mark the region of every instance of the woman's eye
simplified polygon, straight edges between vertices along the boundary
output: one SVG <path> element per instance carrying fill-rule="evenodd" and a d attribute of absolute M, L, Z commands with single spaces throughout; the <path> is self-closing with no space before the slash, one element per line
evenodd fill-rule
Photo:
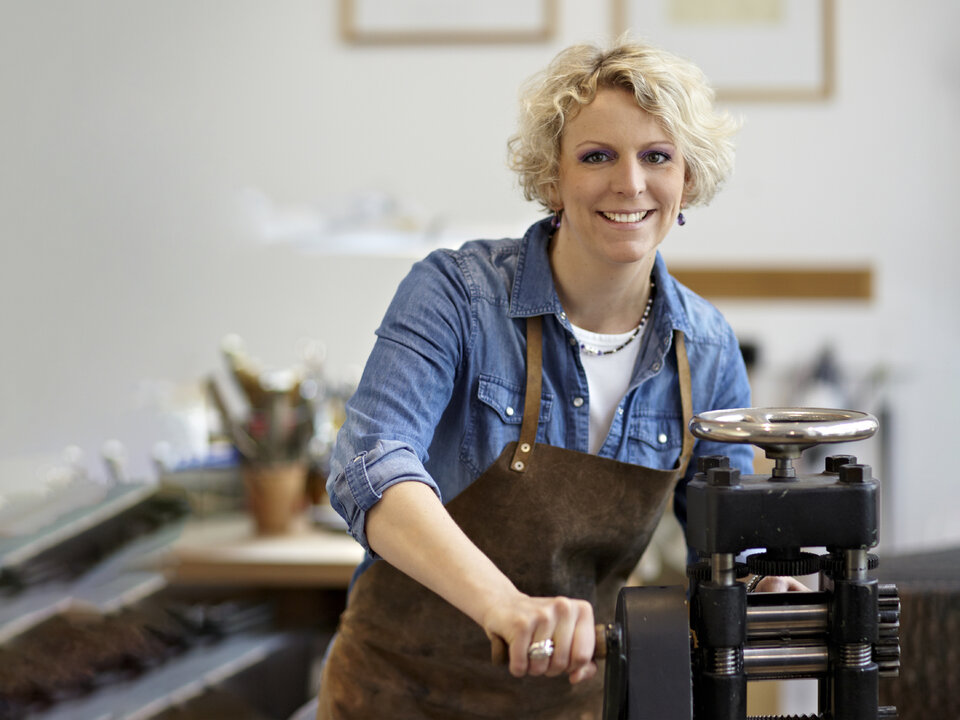
<path fill-rule="evenodd" d="M 641 156 L 643 160 L 651 164 L 662 164 L 670 161 L 670 156 L 662 151 L 653 150 L 645 153 Z"/>
<path fill-rule="evenodd" d="M 610 153 L 603 151 L 591 151 L 581 157 L 581 162 L 593 164 L 604 162 L 610 159 Z"/>

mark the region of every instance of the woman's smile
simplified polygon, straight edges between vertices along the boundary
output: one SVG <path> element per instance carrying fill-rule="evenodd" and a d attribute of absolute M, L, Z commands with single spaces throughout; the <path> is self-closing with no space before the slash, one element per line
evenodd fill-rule
<path fill-rule="evenodd" d="M 651 211 L 646 210 L 640 211 L 617 212 L 601 211 L 600 214 L 608 220 L 619 225 L 622 224 L 637 224 L 644 220 Z"/>

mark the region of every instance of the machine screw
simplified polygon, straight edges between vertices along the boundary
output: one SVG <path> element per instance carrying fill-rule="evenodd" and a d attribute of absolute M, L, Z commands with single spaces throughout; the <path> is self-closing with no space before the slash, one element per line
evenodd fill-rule
<path fill-rule="evenodd" d="M 720 647 L 708 649 L 706 653 L 707 659 L 711 671 L 718 675 L 734 675 L 741 671 L 743 667 L 743 650 L 739 647 Z"/>
<path fill-rule="evenodd" d="M 740 472 L 737 468 L 723 467 L 715 467 L 707 470 L 707 478 L 709 486 L 718 486 L 731 487 L 739 485 Z"/>
<path fill-rule="evenodd" d="M 844 465 L 851 465 L 857 463 L 857 457 L 850 455 L 834 455 L 826 457 L 825 461 L 825 472 L 835 474 L 839 472 L 839 468 Z"/>
<path fill-rule="evenodd" d="M 870 465 L 858 464 L 846 464 L 839 467 L 839 482 L 844 483 L 853 484 L 869 482 L 872 478 L 871 469 Z"/>
<path fill-rule="evenodd" d="M 729 467 L 729 459 L 727 456 L 719 455 L 707 455 L 698 457 L 697 464 L 698 473 L 707 473 L 711 468 L 725 467 Z"/>

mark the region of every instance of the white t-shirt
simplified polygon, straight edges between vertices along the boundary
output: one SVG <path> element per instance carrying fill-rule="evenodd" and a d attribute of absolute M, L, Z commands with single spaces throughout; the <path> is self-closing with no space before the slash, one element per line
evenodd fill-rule
<path fill-rule="evenodd" d="M 641 328 L 634 338 L 622 349 L 610 354 L 598 355 L 581 350 L 580 357 L 587 377 L 589 394 L 589 453 L 597 454 L 608 434 L 615 414 L 629 387 L 632 374 L 641 346 L 645 328 Z M 617 334 L 599 334 L 571 325 L 574 334 L 579 343 L 601 351 L 610 351 L 620 346 L 629 339 L 635 330 Z"/>

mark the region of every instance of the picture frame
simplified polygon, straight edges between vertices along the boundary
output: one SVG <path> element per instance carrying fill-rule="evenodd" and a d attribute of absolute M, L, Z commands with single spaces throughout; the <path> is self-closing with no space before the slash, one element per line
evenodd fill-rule
<path fill-rule="evenodd" d="M 690 59 L 703 70 L 717 93 L 718 100 L 731 102 L 788 102 L 825 101 L 833 95 L 835 87 L 835 0 L 613 0 L 613 32 L 615 37 L 629 31 L 631 35 Z"/>
<path fill-rule="evenodd" d="M 558 0 L 414 0 L 340 0 L 340 20 L 341 36 L 347 43 L 365 45 L 392 45 L 542 43 L 552 40 L 556 36 Z"/>

